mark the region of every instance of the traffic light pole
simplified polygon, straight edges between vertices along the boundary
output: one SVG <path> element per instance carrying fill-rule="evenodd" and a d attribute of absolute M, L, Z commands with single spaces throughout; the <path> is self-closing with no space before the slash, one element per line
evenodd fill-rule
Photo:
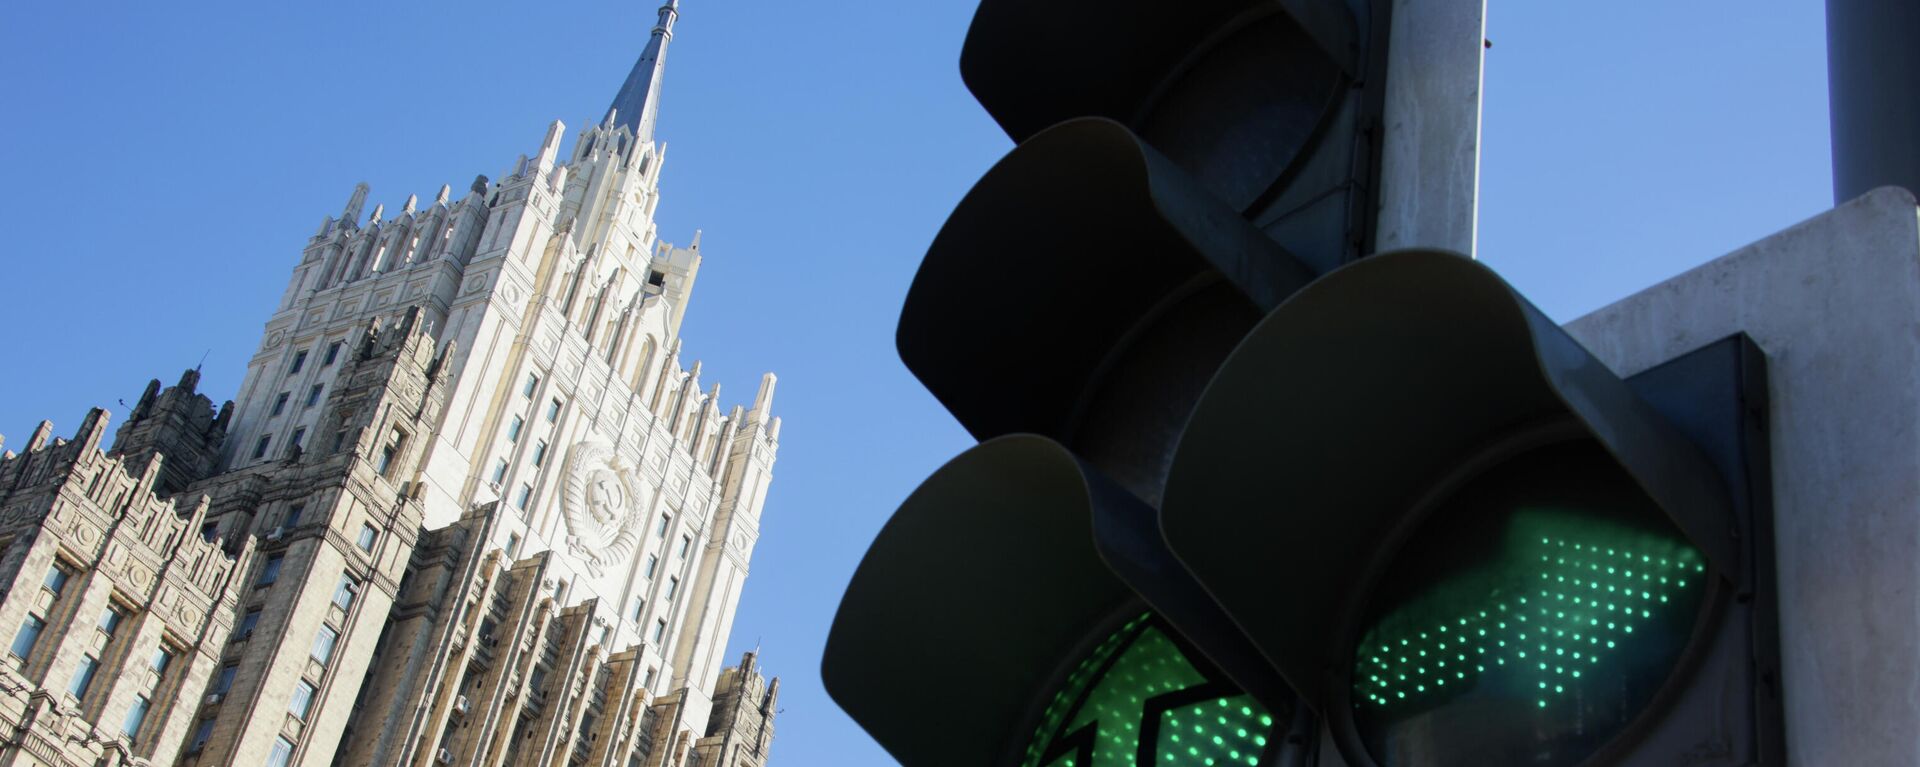
<path fill-rule="evenodd" d="M 1882 0 L 1827 0 L 1827 19 L 1832 155 L 1835 204 L 1843 203 L 1878 187 L 1892 185 L 1920 192 L 1920 4 Z"/>
<path fill-rule="evenodd" d="M 1484 46 L 1485 0 L 1399 0 L 1393 8 L 1388 54 L 1376 251 L 1416 248 L 1441 249 L 1471 255 L 1475 254 Z"/>

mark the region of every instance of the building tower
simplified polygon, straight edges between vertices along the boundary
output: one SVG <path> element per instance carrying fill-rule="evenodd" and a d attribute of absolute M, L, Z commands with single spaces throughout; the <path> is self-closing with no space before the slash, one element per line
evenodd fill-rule
<path fill-rule="evenodd" d="M 0 582 L 14 583 L 0 602 L 0 640 L 13 630 L 11 664 L 0 663 L 0 764 L 79 764 L 697 767 L 765 766 L 777 680 L 768 686 L 753 655 L 727 670 L 723 656 L 764 508 L 781 424 L 771 413 L 775 376 L 765 374 L 750 407 L 721 408 L 720 387 L 702 388 L 700 362 L 683 369 L 680 326 L 701 261 L 699 233 L 683 248 L 660 242 L 653 221 L 665 148 L 653 136 L 678 2 L 668 0 L 639 59 L 599 123 L 580 133 L 565 159 L 559 122 L 497 182 L 480 176 L 457 201 L 445 185 L 427 206 L 412 196 L 390 217 L 362 183 L 308 241 L 235 398 L 218 412 L 197 390 L 197 370 L 164 390 L 156 380 L 103 451 L 107 414 L 94 410 L 72 441 L 54 439 L 44 423 L 21 454 L 0 457 Z"/>

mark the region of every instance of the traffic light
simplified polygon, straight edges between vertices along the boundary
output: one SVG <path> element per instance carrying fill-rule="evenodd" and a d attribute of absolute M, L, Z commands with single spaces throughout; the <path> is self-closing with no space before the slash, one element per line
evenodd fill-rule
<path fill-rule="evenodd" d="M 1157 531 L 1157 503 L 1181 425 L 1212 372 L 1259 319 L 1318 275 L 1364 253 L 1370 236 L 1379 97 L 1364 78 L 1384 25 L 1386 2 L 1204 0 L 1175 7 L 1134 3 L 985 1 L 979 8 L 961 62 L 967 84 L 1019 145 L 967 194 L 931 246 L 902 313 L 898 339 L 902 360 L 983 444 L 941 469 L 907 500 L 874 544 L 841 603 L 822 666 L 830 693 L 900 761 L 914 765 L 1306 764 L 1314 721 L 1275 672 L 1177 564 Z"/>
<path fill-rule="evenodd" d="M 1372 250 L 1386 60 L 1389 0 L 1189 0 L 1176 4 L 1121 0 L 983 0 L 976 12 L 961 57 L 961 73 L 969 89 L 1015 142 L 1023 144 L 1050 127 L 1076 118 L 1101 117 L 1121 123 L 1207 189 L 1216 202 L 1237 213 L 1320 273 Z"/>
<path fill-rule="evenodd" d="M 937 471 L 905 501 L 873 543 L 849 585 L 827 643 L 821 674 L 834 699 L 903 765 L 1142 766 L 1778 764 L 1780 747 L 1762 354 L 1738 337 L 1622 381 L 1485 268 L 1456 255 L 1416 251 L 1370 256 L 1386 2 L 1202 0 L 1184 4 L 984 1 L 961 57 L 964 80 L 1018 145 L 966 195 L 931 245 L 903 308 L 897 341 L 905 365 L 981 443 Z"/>
<path fill-rule="evenodd" d="M 1779 764 L 1783 758 L 1763 355 L 1741 336 L 1729 339 L 1623 381 L 1485 267 L 1454 255 L 1405 251 L 1368 258 L 1316 281 L 1262 320 L 1221 367 L 1188 420 L 1170 472 L 1160 518 L 1165 539 L 1188 570 L 1326 725 L 1322 764 L 1399 766 L 1506 764 L 1562 765 Z"/>
<path fill-rule="evenodd" d="M 915 490 L 879 534 L 849 586 L 829 637 L 822 670 L 830 693 L 894 757 L 905 765 L 1014 765 L 1046 767 L 1134 764 L 1296 765 L 1312 724 L 1282 680 L 1175 562 L 1160 540 L 1154 510 L 1051 439 L 1026 433 L 991 439 L 954 459 Z"/>

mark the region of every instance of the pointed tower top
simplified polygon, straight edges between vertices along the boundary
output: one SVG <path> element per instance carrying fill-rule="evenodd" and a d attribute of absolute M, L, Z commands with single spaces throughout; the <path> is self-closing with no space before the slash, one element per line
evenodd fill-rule
<path fill-rule="evenodd" d="M 678 14 L 678 0 L 668 0 L 659 10 L 659 19 L 645 48 L 612 102 L 606 119 L 617 117 L 619 124 L 628 126 L 639 141 L 651 141 L 655 122 L 667 48 L 672 35 L 672 28 Z"/>

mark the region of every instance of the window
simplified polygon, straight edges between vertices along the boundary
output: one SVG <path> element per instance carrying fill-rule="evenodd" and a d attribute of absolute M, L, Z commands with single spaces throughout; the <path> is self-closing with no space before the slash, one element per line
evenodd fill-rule
<path fill-rule="evenodd" d="M 521 543 L 521 537 L 517 534 L 510 534 L 506 553 L 509 558 L 516 556 L 519 547 Z"/>
<path fill-rule="evenodd" d="M 546 420 L 550 423 L 556 423 L 562 408 L 562 400 L 555 398 L 550 403 L 546 415 Z"/>
<path fill-rule="evenodd" d="M 343 341 L 333 341 L 328 346 L 323 358 L 322 366 L 324 367 L 332 364 L 337 360 L 338 354 L 343 345 Z"/>
<path fill-rule="evenodd" d="M 388 476 L 391 469 L 400 455 L 407 436 L 405 432 L 395 427 L 387 443 L 383 448 L 376 471 L 383 476 Z"/>
<path fill-rule="evenodd" d="M 257 441 L 252 456 L 255 459 L 259 459 L 265 456 L 270 445 L 271 435 L 263 435 Z"/>
<path fill-rule="evenodd" d="M 374 547 L 377 536 L 377 530 L 370 524 L 364 522 L 358 534 L 356 542 L 357 546 L 365 552 L 371 553 Z"/>
<path fill-rule="evenodd" d="M 212 693 L 223 695 L 230 691 L 236 675 L 238 666 L 237 662 L 223 666 L 218 675 L 212 689 Z"/>
<path fill-rule="evenodd" d="M 679 558 L 685 558 L 690 551 L 693 540 L 691 535 L 683 535 L 678 552 Z"/>
<path fill-rule="evenodd" d="M 525 512 L 529 504 L 531 495 L 533 490 L 530 484 L 523 483 L 516 494 L 515 507 Z"/>
<path fill-rule="evenodd" d="M 667 627 L 667 622 L 665 617 L 657 620 L 655 629 L 653 633 L 653 641 L 657 644 L 663 641 L 664 633 Z"/>
<path fill-rule="evenodd" d="M 258 623 L 261 613 L 260 608 L 254 608 L 245 613 L 242 620 L 233 632 L 236 642 L 249 638 Z"/>
<path fill-rule="evenodd" d="M 310 652 L 310 657 L 324 666 L 329 663 L 338 637 L 338 632 L 330 626 L 323 625 L 317 634 Z"/>
<path fill-rule="evenodd" d="M 129 741 L 135 741 L 141 729 L 150 706 L 150 700 L 144 695 L 137 695 L 132 705 L 129 709 L 123 725 L 123 733 Z"/>
<path fill-rule="evenodd" d="M 656 573 L 659 559 L 658 555 L 653 554 L 649 554 L 647 560 L 643 573 L 646 578 L 651 580 Z"/>
<path fill-rule="evenodd" d="M 150 661 L 150 667 L 155 674 L 164 675 L 172 663 L 175 653 L 164 645 L 156 649 Z"/>
<path fill-rule="evenodd" d="M 304 426 L 295 429 L 291 436 L 291 444 L 296 447 L 302 446 L 304 441 L 304 436 L 307 430 Z"/>
<path fill-rule="evenodd" d="M 649 667 L 645 675 L 643 682 L 643 686 L 651 689 L 657 676 L 657 668 Z"/>
<path fill-rule="evenodd" d="M 637 622 L 641 619 L 644 609 L 645 603 L 643 598 L 635 597 L 632 602 L 632 620 Z"/>
<path fill-rule="evenodd" d="M 290 528 L 295 526 L 299 523 L 304 511 L 304 504 L 296 504 L 291 507 L 283 519 L 283 526 Z"/>
<path fill-rule="evenodd" d="M 303 350 L 296 353 L 289 367 L 289 374 L 300 373 L 308 356 L 308 352 Z"/>
<path fill-rule="evenodd" d="M 281 415 L 284 411 L 286 405 L 290 398 L 290 392 L 281 392 L 276 397 L 270 411 L 270 417 Z"/>
<path fill-rule="evenodd" d="M 202 524 L 201 532 L 201 536 L 205 541 L 210 543 L 215 541 L 218 537 L 219 522 L 206 522 Z"/>
<path fill-rule="evenodd" d="M 674 599 L 677 593 L 677 589 L 680 583 L 680 579 L 676 576 L 671 576 L 668 580 L 668 584 L 663 598 L 668 601 Z"/>
<path fill-rule="evenodd" d="M 97 625 L 100 631 L 111 637 L 115 634 L 118 627 L 124 619 L 124 615 L 116 605 L 109 605 L 102 613 Z"/>
<path fill-rule="evenodd" d="M 511 419 L 507 433 L 507 438 L 510 443 L 517 443 L 522 431 L 524 424 L 524 419 L 518 415 L 514 415 Z"/>
<path fill-rule="evenodd" d="M 671 514 L 662 514 L 658 526 L 657 535 L 662 538 L 666 537 L 671 525 Z"/>
<path fill-rule="evenodd" d="M 288 767 L 294 745 L 283 736 L 276 738 L 267 760 L 266 767 Z"/>
<path fill-rule="evenodd" d="M 197 753 L 204 749 L 205 744 L 210 738 L 213 732 L 215 719 L 206 719 L 199 722 L 194 733 L 189 749 L 189 753 Z"/>
<path fill-rule="evenodd" d="M 540 378 L 538 374 L 534 373 L 529 373 L 523 389 L 523 395 L 529 399 L 533 397 L 540 382 Z"/>
<path fill-rule="evenodd" d="M 509 463 L 507 459 L 503 458 L 498 460 L 493 473 L 493 483 L 497 485 L 503 483 L 506 477 L 509 467 Z"/>
<path fill-rule="evenodd" d="M 539 440 L 536 444 L 533 450 L 531 459 L 533 466 L 538 467 L 543 466 L 545 457 L 548 450 L 548 443 L 544 440 Z"/>
<path fill-rule="evenodd" d="M 29 658 L 39 636 L 45 627 L 45 621 L 37 616 L 29 614 L 22 623 L 11 646 L 11 654 L 16 657 L 25 660 Z"/>
<path fill-rule="evenodd" d="M 289 712 L 302 721 L 306 720 L 311 710 L 313 696 L 316 691 L 314 686 L 303 679 L 297 685 L 290 700 Z"/>
<path fill-rule="evenodd" d="M 304 403 L 304 407 L 310 408 L 316 405 L 319 401 L 324 388 L 324 384 L 314 384 L 310 388 Z"/>
<path fill-rule="evenodd" d="M 44 587 L 52 593 L 56 599 L 61 596 L 71 574 L 59 564 L 55 564 L 49 570 L 43 583 Z"/>
<path fill-rule="evenodd" d="M 92 682 L 98 670 L 100 663 L 98 659 L 91 655 L 85 655 L 82 660 L 70 684 L 69 691 L 75 698 L 84 700 Z"/>
<path fill-rule="evenodd" d="M 283 560 L 283 556 L 276 554 L 266 560 L 256 586 L 263 586 L 270 585 L 276 582 Z"/>
<path fill-rule="evenodd" d="M 344 610 L 350 610 L 356 596 L 357 586 L 351 576 L 343 575 L 336 589 L 333 599 L 333 604 Z"/>

